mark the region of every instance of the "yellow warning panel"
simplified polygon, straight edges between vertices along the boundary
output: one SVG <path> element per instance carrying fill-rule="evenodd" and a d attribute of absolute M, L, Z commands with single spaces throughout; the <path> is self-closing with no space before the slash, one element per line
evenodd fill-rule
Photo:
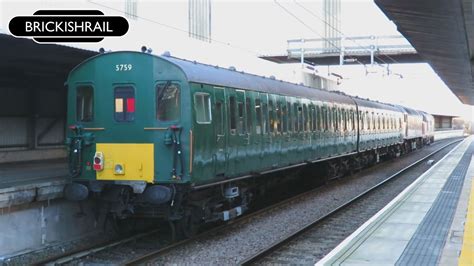
<path fill-rule="evenodd" d="M 114 143 L 98 143 L 96 146 L 96 152 L 103 152 L 103 157 L 104 169 L 101 171 L 97 171 L 97 180 L 144 181 L 149 183 L 153 183 L 154 177 L 154 144 Z"/>
<path fill-rule="evenodd" d="M 474 182 L 473 180 L 471 189 L 468 207 L 468 211 L 465 224 L 464 230 L 463 243 L 459 260 L 459 266 L 474 266 Z"/>

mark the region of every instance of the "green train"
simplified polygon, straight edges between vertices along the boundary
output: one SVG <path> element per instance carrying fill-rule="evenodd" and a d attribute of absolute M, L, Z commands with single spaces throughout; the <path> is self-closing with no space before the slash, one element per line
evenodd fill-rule
<path fill-rule="evenodd" d="M 107 202 L 108 212 L 121 219 L 135 215 L 164 218 L 169 221 L 181 221 L 188 227 L 202 223 L 235 218 L 246 211 L 262 183 L 260 177 L 289 168 L 297 168 L 323 161 L 328 177 L 333 177 L 378 161 L 380 157 L 386 155 L 395 157 L 433 141 L 433 116 L 415 110 L 307 87 L 237 71 L 233 68 L 227 69 L 172 57 L 168 54 L 157 56 L 145 52 L 121 51 L 100 54 L 84 61 L 72 70 L 67 78 L 68 98 L 68 126 L 67 141 L 72 182 L 65 189 L 65 197 L 71 200 L 80 201 L 92 196 Z"/>

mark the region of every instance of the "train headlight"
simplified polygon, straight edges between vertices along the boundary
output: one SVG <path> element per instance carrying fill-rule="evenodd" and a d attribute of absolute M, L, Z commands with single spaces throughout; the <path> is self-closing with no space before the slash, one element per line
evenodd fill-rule
<path fill-rule="evenodd" d="M 114 173 L 117 175 L 123 175 L 124 173 L 124 166 L 121 164 L 116 164 L 114 167 Z"/>
<path fill-rule="evenodd" d="M 96 171 L 102 171 L 104 168 L 104 157 L 102 152 L 96 152 L 94 156 L 93 163 L 93 169 Z"/>

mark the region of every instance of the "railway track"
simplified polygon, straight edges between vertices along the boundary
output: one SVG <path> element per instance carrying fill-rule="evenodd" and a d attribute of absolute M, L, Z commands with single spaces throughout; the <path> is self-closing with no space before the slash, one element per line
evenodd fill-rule
<path fill-rule="evenodd" d="M 275 263 L 283 263 L 288 262 L 280 258 L 287 258 L 306 254 L 295 254 L 295 250 L 302 247 L 296 246 L 291 246 L 291 241 L 297 241 L 297 238 L 302 237 L 301 241 L 305 241 L 303 235 L 312 229 L 321 226 L 328 228 L 330 227 L 333 232 L 339 229 L 347 228 L 347 223 L 361 224 L 365 221 L 360 221 L 361 212 L 361 208 L 370 209 L 368 212 L 372 213 L 377 211 L 372 209 L 375 208 L 369 204 L 359 204 L 363 206 L 354 207 L 355 205 L 362 202 L 369 203 L 368 197 L 372 195 L 385 186 L 409 170 L 430 158 L 447 147 L 461 141 L 462 140 L 456 140 L 445 145 L 392 175 L 388 178 L 366 190 L 358 195 L 322 217 L 310 222 L 296 231 L 292 232 L 282 239 L 277 241 L 263 249 L 258 251 L 252 255 L 240 261 L 239 264 L 244 265 Z M 346 234 L 338 234 L 337 231 L 335 236 L 322 236 L 317 232 L 311 233 L 323 239 L 327 242 L 342 241 Z M 352 219 L 345 219 L 350 216 Z M 312 249 L 316 248 L 313 244 Z M 346 225 L 342 225 L 341 223 L 346 223 Z M 276 259 L 273 257 L 276 253 Z M 300 264 L 305 261 L 299 261 Z"/>
<path fill-rule="evenodd" d="M 347 208 L 357 201 L 360 200 L 370 193 L 373 192 L 387 183 L 401 175 L 403 173 L 427 160 L 437 153 L 454 144 L 462 140 L 455 140 L 443 146 L 406 167 L 400 170 L 383 181 L 375 185 L 339 207 L 321 218 L 311 222 L 299 230 L 291 233 L 283 239 L 274 243 L 266 248 L 239 262 L 239 264 L 248 265 L 258 261 L 283 245 L 305 232 L 309 229 L 332 217 L 339 212 Z M 194 238 L 185 240 L 172 245 L 172 246 L 157 250 L 133 260 L 128 261 L 126 265 L 134 265 L 147 263 L 160 256 L 175 248 L 189 243 L 198 240 L 206 238 L 207 236 L 215 233 L 220 230 L 225 230 L 226 224 L 220 227 L 202 234 Z M 263 213 L 267 212 L 272 209 L 278 208 L 306 195 L 312 193 L 321 188 L 319 187 L 302 194 L 295 196 L 277 204 L 263 209 L 243 217 L 239 220 L 236 220 L 235 223 L 250 219 Z"/>
<path fill-rule="evenodd" d="M 130 254 L 127 259 L 120 262 L 120 264 L 131 265 L 143 264 L 149 262 L 158 257 L 184 245 L 205 239 L 209 236 L 226 230 L 227 226 L 246 222 L 257 216 L 261 215 L 272 210 L 277 209 L 316 191 L 321 189 L 321 186 L 310 190 L 248 214 L 235 220 L 230 223 L 221 225 L 206 231 L 194 237 L 173 243 L 168 239 L 162 239 L 162 237 L 152 237 L 157 234 L 157 230 L 139 234 L 128 238 L 112 241 L 102 245 L 98 245 L 91 248 L 68 254 L 65 256 L 59 256 L 49 260 L 37 264 L 44 265 L 62 265 L 67 264 L 74 265 L 83 262 L 87 263 L 87 258 L 94 257 L 102 253 L 112 253 L 115 248 L 132 243 L 143 242 L 149 242 L 143 239 L 161 239 L 160 243 L 154 243 L 154 249 L 141 252 L 135 252 L 134 255 Z M 387 183 L 408 170 L 433 156 L 447 147 L 462 140 L 456 140 L 446 144 L 434 151 L 399 171 L 393 175 L 362 193 L 350 201 L 345 203 L 323 217 L 306 225 L 299 230 L 293 232 L 280 241 L 276 242 L 271 245 L 240 261 L 239 264 L 251 264 L 260 260 L 274 251 L 308 230 L 314 227 L 338 213 L 366 195 Z"/>

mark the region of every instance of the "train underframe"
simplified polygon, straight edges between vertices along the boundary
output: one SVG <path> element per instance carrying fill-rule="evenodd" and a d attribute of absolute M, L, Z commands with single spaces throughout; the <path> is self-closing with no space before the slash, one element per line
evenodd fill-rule
<path fill-rule="evenodd" d="M 132 187 L 125 185 L 116 185 L 104 186 L 100 192 L 94 193 L 94 197 L 98 202 L 97 211 L 113 218 L 115 222 L 122 222 L 129 218 L 158 218 L 168 222 L 172 225 L 173 231 L 177 229 L 188 237 L 196 233 L 200 226 L 207 223 L 231 220 L 241 215 L 251 208 L 256 199 L 264 199 L 267 193 L 286 186 L 281 185 L 295 180 L 299 182 L 312 183 L 310 187 L 322 184 L 332 179 L 339 178 L 380 162 L 384 158 L 395 158 L 431 143 L 431 139 L 413 138 L 398 144 L 365 151 L 355 154 L 304 165 L 293 168 L 289 171 L 282 171 L 264 175 L 256 175 L 248 178 L 209 186 L 200 189 L 196 189 L 187 184 L 151 185 L 165 187 L 169 197 L 163 194 L 164 192 L 159 189 L 155 190 L 162 195 L 156 195 L 151 201 L 149 195 L 134 193 Z M 149 203 L 154 199 L 156 203 L 158 198 L 158 204 Z"/>

